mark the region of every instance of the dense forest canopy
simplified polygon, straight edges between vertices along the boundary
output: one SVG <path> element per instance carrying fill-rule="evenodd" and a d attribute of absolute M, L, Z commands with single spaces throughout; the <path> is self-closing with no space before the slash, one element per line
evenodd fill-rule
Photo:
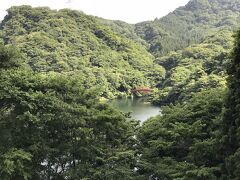
<path fill-rule="evenodd" d="M 157 57 L 168 52 L 178 50 L 188 46 L 195 43 L 198 43 L 204 40 L 206 36 L 211 35 L 222 29 L 235 30 L 239 26 L 240 6 L 239 7 L 240 0 L 191 0 L 186 6 L 178 8 L 173 12 L 166 16 L 162 18 L 147 22 L 143 22 L 135 25 L 136 31 L 141 37 L 147 41 L 150 45 L 149 49 L 151 53 Z"/>
<path fill-rule="evenodd" d="M 119 32 L 115 32 L 109 27 L 103 23 L 101 19 L 86 15 L 80 12 L 66 9 L 58 11 L 54 11 L 47 8 L 33 8 L 29 6 L 22 6 L 20 7 L 13 7 L 8 10 L 8 14 L 3 21 L 1 25 L 3 39 L 5 44 L 13 44 L 17 46 L 22 53 L 24 61 L 30 66 L 33 71 L 38 72 L 47 72 L 52 71 L 66 73 L 77 73 L 85 79 L 85 85 L 87 89 L 90 86 L 97 86 L 102 87 L 103 96 L 109 98 L 126 93 L 132 88 L 136 86 L 149 86 L 153 88 L 164 75 L 164 69 L 160 66 L 154 63 L 154 58 L 139 42 L 132 40 L 126 37 Z"/>
<path fill-rule="evenodd" d="M 14 51 L 11 47 L 11 53 L 5 56 L 9 49 L 8 47 L 1 46 L 1 53 L 10 66 L 2 66 L 0 69 L 1 74 L 0 79 L 0 106 L 1 110 L 0 119 L 0 177 L 7 180 L 16 179 L 80 179 L 85 178 L 98 179 L 103 177 L 110 179 L 124 176 L 131 177 L 134 173 L 132 164 L 135 162 L 132 146 L 136 140 L 133 137 L 137 122 L 126 120 L 124 114 L 113 109 L 106 104 L 100 104 L 97 98 L 99 94 L 98 90 L 94 88 L 87 90 L 82 85 L 82 80 L 77 76 L 70 76 L 54 72 L 50 73 L 35 73 L 30 70 L 12 63 Z"/>
<path fill-rule="evenodd" d="M 169 53 L 169 54 L 156 59 L 156 62 L 161 65 L 166 69 L 166 77 L 159 86 L 161 87 L 160 90 L 155 92 L 156 94 L 153 99 L 154 103 L 162 105 L 183 101 L 187 99 L 191 98 L 194 93 L 204 90 L 219 87 L 226 87 L 226 68 L 229 63 L 229 55 L 231 51 L 233 45 L 233 41 L 232 32 L 227 30 L 221 30 L 214 35 L 208 36 L 205 40 L 198 44 L 195 44 L 181 50 Z"/>
<path fill-rule="evenodd" d="M 240 26 L 240 0 L 191 0 L 186 6 L 177 9 L 163 18 L 131 25 L 121 21 L 107 20 L 70 9 L 52 10 L 46 7 L 15 6 L 8 9 L 8 14 L 0 24 L 0 180 L 76 180 L 80 179 L 107 180 L 117 179 L 136 180 L 193 180 L 238 179 L 240 175 L 239 103 L 240 99 L 240 30 L 236 31 Z M 151 88 L 151 94 L 147 97 L 149 101 L 161 107 L 161 114 L 146 121 L 142 124 L 138 121 L 130 118 L 129 113 L 120 112 L 101 100 L 103 96 L 108 99 L 131 96 L 131 90 L 138 87 Z"/>

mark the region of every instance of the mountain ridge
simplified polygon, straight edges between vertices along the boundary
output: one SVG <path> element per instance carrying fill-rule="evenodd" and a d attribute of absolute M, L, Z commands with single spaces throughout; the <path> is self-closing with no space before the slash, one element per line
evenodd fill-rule
<path fill-rule="evenodd" d="M 67 9 L 63 9 L 58 11 L 43 7 L 35 8 L 28 6 L 13 7 L 8 10 L 8 14 L 2 22 L 0 29 L 5 44 L 16 44 L 22 53 L 25 61 L 34 71 L 41 72 L 45 72 L 54 71 L 73 74 L 74 72 L 82 75 L 85 83 L 93 86 L 100 85 L 104 89 L 102 93 L 105 97 L 111 98 L 121 96 L 129 95 L 132 88 L 139 86 L 147 86 L 152 88 L 159 87 L 165 82 L 165 70 L 157 59 L 168 54 L 172 51 L 182 50 L 194 44 L 198 44 L 204 41 L 208 37 L 217 34 L 217 32 L 225 29 L 232 32 L 237 26 L 240 13 L 238 12 L 240 1 L 236 0 L 231 1 L 225 0 L 218 1 L 214 0 L 191 0 L 187 5 L 178 8 L 166 16 L 162 18 L 133 25 L 120 21 L 106 20 L 95 16 L 87 15 L 82 12 Z"/>
<path fill-rule="evenodd" d="M 20 50 L 23 55 L 25 62 L 31 67 L 33 71 L 40 72 L 44 72 L 55 71 L 64 73 L 73 71 L 80 74 L 85 78 L 86 84 L 90 84 L 93 86 L 102 86 L 104 96 L 112 97 L 127 93 L 136 86 L 154 86 L 153 76 L 158 76 L 157 78 L 164 76 L 164 69 L 160 66 L 154 63 L 154 57 L 139 43 L 126 37 L 118 32 L 113 31 L 110 27 L 105 25 L 97 18 L 86 15 L 80 12 L 66 9 L 55 11 L 48 8 L 33 8 L 29 6 L 10 7 L 7 15 L 1 25 L 2 36 L 5 44 L 15 44 Z M 86 75 L 90 78 L 85 77 Z"/>
<path fill-rule="evenodd" d="M 149 51 L 157 57 L 158 56 L 164 55 L 171 51 L 182 49 L 192 44 L 198 43 L 204 40 L 206 36 L 213 34 L 222 29 L 236 30 L 238 25 L 240 13 L 240 1 L 238 0 L 228 1 L 230 0 L 223 0 L 219 1 L 215 0 L 192 0 L 185 6 L 179 7 L 174 11 L 170 13 L 166 16 L 156 20 L 139 23 L 135 25 L 135 29 L 138 35 L 147 41 L 150 45 Z"/>

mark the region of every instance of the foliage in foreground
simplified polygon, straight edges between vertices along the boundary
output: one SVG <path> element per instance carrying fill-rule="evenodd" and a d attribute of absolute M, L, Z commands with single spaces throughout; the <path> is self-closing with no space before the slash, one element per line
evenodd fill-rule
<path fill-rule="evenodd" d="M 160 179 L 190 179 L 194 180 L 199 179 L 216 179 L 220 176 L 221 172 L 219 164 L 222 161 L 218 154 L 218 147 L 219 129 L 221 126 L 221 115 L 223 104 L 223 97 L 224 93 L 223 89 L 217 88 L 194 94 L 193 98 L 185 102 L 165 107 L 162 110 L 162 114 L 145 122 L 139 132 L 138 137 L 140 141 L 140 149 L 141 159 L 138 165 L 139 167 L 139 173 L 144 175 L 146 178 L 149 176 Z"/>
<path fill-rule="evenodd" d="M 99 104 L 97 98 L 97 94 L 95 90 L 83 90 L 81 83 L 78 77 L 71 77 L 57 73 L 35 73 L 20 67 L 7 69 L 4 67 L 0 69 L 1 74 L 0 79 L 0 173 L 0 177 L 7 180 L 20 179 L 80 179 L 84 178 L 99 179 L 108 179 L 126 177 L 126 179 L 131 179 L 134 173 L 133 169 L 135 160 L 134 152 L 132 147 L 135 141 L 133 137 L 134 130 L 137 123 L 126 120 L 124 115 L 118 112 L 104 104 Z"/>
<path fill-rule="evenodd" d="M 235 36 L 235 44 L 232 56 L 230 65 L 228 69 L 228 92 L 225 104 L 224 114 L 223 116 L 222 133 L 223 135 L 221 145 L 222 143 L 222 150 L 221 148 L 222 153 L 225 158 L 225 164 L 224 168 L 226 175 L 225 179 L 238 179 L 240 176 L 240 166 L 239 168 L 240 160 L 240 141 L 239 137 L 240 127 L 239 122 L 240 124 L 240 108 L 239 110 L 240 104 L 240 87 L 239 83 L 240 77 L 240 29 Z"/>
<path fill-rule="evenodd" d="M 138 172 L 146 178 L 151 177 L 151 179 L 184 179 L 188 180 L 203 179 L 238 179 L 240 174 L 239 163 L 239 154 L 240 148 L 239 141 L 239 119 L 240 115 L 239 106 L 240 91 L 239 87 L 240 71 L 240 30 L 235 36 L 235 44 L 231 59 L 227 69 L 228 73 L 228 87 L 227 94 L 223 88 L 213 88 L 196 93 L 194 93 L 192 98 L 163 108 L 162 115 L 151 119 L 145 122 L 138 133 L 138 140 L 140 141 L 139 152 L 141 155 L 140 161 L 138 161 Z"/>
<path fill-rule="evenodd" d="M 102 92 L 97 89 L 84 90 L 97 82 L 84 73 L 76 73 L 67 68 L 59 70 L 58 61 L 50 61 L 51 66 L 38 66 L 60 72 L 42 72 L 34 68 L 37 64 L 29 64 L 35 72 L 28 69 L 21 60 L 13 47 L 0 45 L 0 177 L 5 180 L 70 179 L 184 179 L 188 180 L 217 179 L 238 179 L 240 174 L 239 113 L 240 91 L 239 86 L 240 72 L 239 68 L 240 60 L 240 32 L 237 33 L 232 59 L 228 62 L 228 53 L 231 46 L 230 31 L 221 31 L 220 33 L 209 37 L 199 45 L 194 45 L 183 50 L 158 59 L 157 62 L 166 68 L 169 79 L 165 81 L 165 87 L 179 87 L 182 91 L 174 100 L 175 105 L 169 105 L 163 108 L 162 116 L 152 118 L 144 123 L 137 133 L 138 122 L 127 120 L 123 114 L 109 107 L 105 104 L 99 104 L 98 99 Z M 43 61 L 47 64 L 52 44 L 47 45 L 48 41 L 41 42 L 42 33 L 49 37 L 49 33 L 39 31 L 31 33 L 41 16 L 49 20 L 45 13 L 49 13 L 53 16 L 77 16 L 77 21 L 86 18 L 92 18 L 73 11 L 62 10 L 60 14 L 46 9 L 33 9 L 25 6 L 20 8 L 25 14 L 27 9 L 32 11 L 30 16 L 34 20 L 29 22 L 27 18 L 13 8 L 5 23 L 5 42 L 11 43 L 18 42 L 18 46 L 23 54 L 23 60 L 36 60 L 36 63 Z M 113 38 L 106 39 L 104 32 L 109 32 L 112 36 L 110 28 L 105 31 L 96 33 L 98 41 L 104 41 L 104 46 L 112 47 L 117 54 L 123 46 L 114 43 L 109 46 Z M 226 96 L 225 87 L 224 68 L 228 66 L 228 91 Z M 26 25 L 22 30 L 21 24 L 11 22 L 11 14 Z M 132 64 L 131 68 L 139 70 L 146 66 L 139 67 Z M 97 70 L 104 68 L 108 63 L 105 58 L 103 68 L 99 66 Z M 49 31 L 48 22 L 41 24 Z M 57 41 L 67 42 L 71 40 L 63 38 Z M 28 39 L 24 39 L 25 33 L 29 30 Z M 41 52 L 39 57 L 30 53 Z M 86 72 L 91 69 L 94 73 L 93 63 Z M 39 42 L 37 49 L 30 51 Z M 177 83 L 183 84 L 186 89 L 182 88 Z M 84 63 L 79 70 L 86 67 Z M 7 28 L 13 25 L 17 28 Z M 191 2 L 204 2 L 195 0 Z M 109 76 L 103 73 L 103 77 Z M 34 56 L 25 55 L 29 53 Z M 226 20 L 227 24 L 232 23 Z"/>

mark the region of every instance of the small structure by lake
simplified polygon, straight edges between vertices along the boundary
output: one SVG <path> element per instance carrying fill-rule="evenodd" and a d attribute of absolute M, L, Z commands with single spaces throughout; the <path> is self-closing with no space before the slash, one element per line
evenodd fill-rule
<path fill-rule="evenodd" d="M 131 93 L 134 94 L 139 93 L 143 95 L 149 95 L 152 91 L 153 90 L 147 87 L 138 87 L 133 89 L 132 88 Z"/>

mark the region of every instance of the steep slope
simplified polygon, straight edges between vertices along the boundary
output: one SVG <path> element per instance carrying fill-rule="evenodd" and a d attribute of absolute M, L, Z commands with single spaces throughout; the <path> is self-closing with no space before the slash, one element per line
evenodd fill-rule
<path fill-rule="evenodd" d="M 202 43 L 192 45 L 182 50 L 172 52 L 165 56 L 158 58 L 156 61 L 166 69 L 166 78 L 159 86 L 159 90 L 156 94 L 153 101 L 157 104 L 165 105 L 167 104 L 180 102 L 190 98 L 196 93 L 205 90 L 220 87 L 226 87 L 226 72 L 225 70 L 229 63 L 229 56 L 233 43 L 232 31 L 222 30 L 212 36 L 207 37 Z"/>
<path fill-rule="evenodd" d="M 240 17 L 240 0 L 191 0 L 186 6 L 178 8 L 173 12 L 166 16 L 160 19 L 157 19 L 153 21 L 143 22 L 135 25 L 135 29 L 137 34 L 138 34 L 150 44 L 149 51 L 156 56 L 164 55 L 171 51 L 182 49 L 192 44 L 201 42 L 208 36 L 213 34 L 222 29 L 234 30 L 238 26 Z"/>
<path fill-rule="evenodd" d="M 8 15 L 1 24 L 2 35 L 5 44 L 16 44 L 22 53 L 25 61 L 33 70 L 38 72 L 53 71 L 72 74 L 80 74 L 87 89 L 92 86 L 101 86 L 102 96 L 107 97 L 113 97 L 125 95 L 133 88 L 137 86 L 147 86 L 154 87 L 156 86 L 161 88 L 161 98 L 167 98 L 165 102 L 171 102 L 172 94 L 174 101 L 178 99 L 180 95 L 178 91 L 182 88 L 184 83 L 191 82 L 189 78 L 196 75 L 197 71 L 203 69 L 206 77 L 204 81 L 212 76 L 212 71 L 217 72 L 221 67 L 223 55 L 227 54 L 230 45 L 223 39 L 228 39 L 234 29 L 236 28 L 239 21 L 240 0 L 191 0 L 185 7 L 181 7 L 163 18 L 148 22 L 131 25 L 121 21 L 106 20 L 101 18 L 87 15 L 78 11 L 66 10 L 54 11 L 47 8 L 32 8 L 29 6 L 13 7 L 8 10 Z M 184 49 L 182 52 L 178 51 L 169 53 L 178 49 Z M 158 95 L 154 99 L 159 104 Z M 156 61 L 150 53 L 151 52 L 157 59 Z M 168 72 L 165 77 L 165 67 Z M 187 92 L 191 92 L 189 88 Z"/>
<path fill-rule="evenodd" d="M 204 68 L 189 79 L 188 82 L 178 89 L 180 93 L 185 92 L 188 88 L 187 84 L 194 87 L 202 92 L 197 92 L 190 88 L 187 94 L 191 96 L 183 101 L 177 100 L 175 105 L 171 104 L 162 108 L 162 115 L 152 118 L 145 122 L 138 132 L 137 137 L 140 141 L 139 152 L 141 156 L 137 166 L 140 174 L 147 179 L 149 176 L 152 179 L 188 179 L 192 180 L 199 179 L 208 179 L 212 180 L 219 179 L 239 179 L 239 166 L 240 148 L 239 141 L 240 91 L 239 85 L 240 71 L 240 31 L 236 32 L 234 47 L 232 38 L 225 30 L 219 34 L 208 38 L 202 43 L 198 45 L 194 45 L 160 60 L 168 69 L 174 69 L 174 67 L 181 67 L 186 69 L 182 74 L 188 74 L 187 68 L 196 62 L 201 65 L 196 67 L 210 67 L 214 65 L 212 68 Z M 226 75 L 224 69 L 224 64 L 227 64 L 227 86 L 219 86 L 216 82 L 207 80 L 212 76 L 219 77 L 221 74 L 225 76 L 221 79 L 225 80 Z M 232 55 L 228 58 L 229 50 L 233 47 Z M 170 73 L 172 77 L 169 79 L 174 79 L 174 73 Z M 192 63 L 183 64 L 183 60 Z M 186 75 L 183 79 L 190 76 Z M 183 57 L 182 61 L 178 61 Z M 202 60 L 198 59 L 200 56 Z M 203 81 L 198 80 L 203 79 Z"/>
<path fill-rule="evenodd" d="M 125 37 L 130 39 L 147 47 L 149 46 L 147 42 L 138 35 L 135 31 L 135 25 L 133 24 L 129 24 L 125 22 L 117 20 L 109 20 L 101 18 L 98 18 L 99 21 L 113 30 L 113 31 L 118 33 Z"/>
<path fill-rule="evenodd" d="M 1 24 L 1 28 L 3 35 L 4 44 L 15 44 L 20 50 L 26 63 L 35 71 L 39 72 L 52 71 L 67 73 L 77 73 L 81 74 L 86 85 L 86 88 L 97 85 L 101 87 L 103 92 L 103 96 L 111 97 L 119 94 L 128 92 L 133 86 L 155 86 L 153 80 L 159 81 L 164 74 L 164 68 L 154 64 L 152 55 L 148 53 L 142 45 L 136 41 L 126 38 L 126 36 L 114 31 L 108 26 L 102 23 L 100 19 L 95 17 L 86 15 L 78 11 L 74 11 L 66 9 L 58 11 L 54 11 L 47 8 L 33 8 L 29 6 L 21 6 L 19 7 L 13 7 L 8 10 L 8 14 Z"/>

